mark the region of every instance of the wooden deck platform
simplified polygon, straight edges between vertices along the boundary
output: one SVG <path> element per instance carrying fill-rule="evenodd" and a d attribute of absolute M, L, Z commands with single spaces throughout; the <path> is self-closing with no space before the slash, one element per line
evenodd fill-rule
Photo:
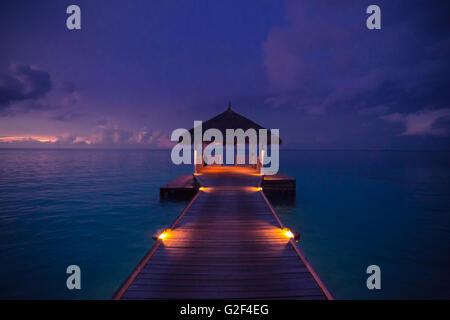
<path fill-rule="evenodd" d="M 262 177 L 254 169 L 235 167 L 204 168 L 196 177 L 202 187 L 171 227 L 171 231 L 165 239 L 158 240 L 115 294 L 114 299 L 332 299 L 331 295 L 308 262 L 295 242 L 287 237 L 282 230 L 283 226 L 261 189 Z"/>
<path fill-rule="evenodd" d="M 285 196 L 295 198 L 296 190 L 296 180 L 286 175 L 280 173 L 276 173 L 278 174 L 268 176 L 264 176 L 261 187 L 262 186 L 265 194 L 269 196 Z"/>
<path fill-rule="evenodd" d="M 191 173 L 190 175 L 183 175 L 176 178 L 167 184 L 160 188 L 160 196 L 163 200 L 167 195 L 167 198 L 176 199 L 191 199 L 197 193 L 199 185 L 194 177 Z"/>

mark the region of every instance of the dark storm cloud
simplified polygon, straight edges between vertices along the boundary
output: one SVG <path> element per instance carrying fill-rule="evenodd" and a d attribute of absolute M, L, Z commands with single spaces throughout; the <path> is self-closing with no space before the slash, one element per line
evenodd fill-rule
<path fill-rule="evenodd" d="M 299 1 L 286 1 L 288 25 L 273 28 L 264 44 L 264 63 L 272 94 L 266 102 L 275 107 L 292 107 L 317 115 L 338 110 L 362 109 L 360 115 L 377 114 L 390 110 L 406 113 L 429 109 L 438 109 L 450 107 L 450 96 L 447 89 L 450 84 L 448 77 L 450 66 L 448 59 L 450 55 L 450 38 L 448 16 L 449 2 L 432 1 L 428 2 L 408 1 L 409 2 L 377 1 L 382 11 L 382 30 L 369 31 L 365 26 L 366 15 L 365 10 L 370 3 L 363 1 Z"/>
<path fill-rule="evenodd" d="M 2 109 L 0 107 L 0 117 L 11 117 L 35 111 L 43 111 L 54 110 L 59 108 L 59 106 L 51 104 L 46 103 L 42 103 L 38 101 L 32 100 L 24 100 L 24 101 L 13 104 L 7 107 Z"/>
<path fill-rule="evenodd" d="M 11 75 L 4 74 L 0 74 L 0 111 L 4 111 L 14 104 L 21 102 L 28 101 L 32 102 L 46 95 L 52 88 L 52 81 L 49 73 L 45 71 L 37 69 L 28 65 L 20 64 L 14 64 L 11 69 Z M 28 103 L 23 105 L 25 109 L 34 109 L 44 105 L 32 103 Z"/>

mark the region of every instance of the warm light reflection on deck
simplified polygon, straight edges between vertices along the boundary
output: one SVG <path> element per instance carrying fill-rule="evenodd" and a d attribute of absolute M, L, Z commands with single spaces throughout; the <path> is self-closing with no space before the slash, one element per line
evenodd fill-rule
<path fill-rule="evenodd" d="M 163 233 L 159 235 L 158 238 L 159 239 L 161 240 L 166 238 L 167 237 L 167 233 Z"/>
<path fill-rule="evenodd" d="M 229 191 L 229 192 L 233 191 L 256 192 L 260 191 L 263 189 L 260 187 L 240 186 L 239 187 L 231 186 L 217 186 L 215 187 L 200 187 L 199 189 L 200 191 L 209 193 L 210 192 L 224 192 Z"/>
<path fill-rule="evenodd" d="M 199 170 L 200 173 L 227 173 L 240 174 L 244 174 L 246 175 L 251 174 L 260 175 L 256 169 L 249 167 L 229 166 L 226 165 L 222 166 L 208 166 L 204 167 Z"/>
<path fill-rule="evenodd" d="M 157 235 L 153 236 L 154 241 L 155 240 L 160 240 L 165 241 L 170 236 L 168 235 L 172 235 L 172 230 L 170 229 L 164 229 L 163 231 L 156 236 Z"/>
<path fill-rule="evenodd" d="M 220 229 L 208 229 L 201 227 L 196 223 L 190 222 L 183 224 L 176 228 L 170 231 L 170 236 L 165 236 L 163 240 L 164 247 L 168 249 L 173 248 L 176 252 L 182 246 L 196 243 L 207 246 L 214 246 L 216 241 L 222 242 L 225 240 L 230 242 L 237 241 L 241 243 L 247 241 L 250 243 L 259 243 L 263 241 L 268 243 L 264 245 L 271 245 L 271 250 L 280 251 L 284 251 L 291 238 L 286 235 L 286 229 L 282 229 L 276 226 L 263 222 L 255 229 L 247 229 L 244 227 L 240 230 L 242 234 L 238 235 L 233 223 L 224 221 Z M 250 221 L 241 220 L 243 226 Z M 230 228 L 225 227 L 230 223 Z M 195 232 L 192 228 L 196 228 Z"/>

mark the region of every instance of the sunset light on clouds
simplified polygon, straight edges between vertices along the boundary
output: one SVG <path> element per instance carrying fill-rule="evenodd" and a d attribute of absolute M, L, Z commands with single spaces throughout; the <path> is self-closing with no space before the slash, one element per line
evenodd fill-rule
<path fill-rule="evenodd" d="M 450 93 L 448 87 L 450 45 L 446 10 L 438 6 L 423 6 L 414 1 L 408 4 L 408 15 L 404 14 L 403 4 L 391 1 L 379 1 L 378 5 L 384 8 L 382 30 L 373 33 L 365 28 L 365 4 L 352 1 L 335 4 L 328 1 L 301 1 L 287 0 L 282 2 L 234 1 L 215 6 L 183 3 L 136 1 L 128 5 L 121 1 L 108 1 L 104 6 L 80 0 L 86 14 L 84 21 L 87 27 L 78 33 L 60 27 L 58 13 L 65 12 L 65 3 L 39 3 L 39 11 L 46 12 L 46 19 L 32 13 L 37 3 L 2 4 L 7 15 L 0 19 L 0 37 L 9 41 L 0 52 L 0 142 L 2 147 L 50 145 L 60 147 L 129 147 L 166 148 L 171 146 L 170 133 L 177 128 L 191 128 L 193 120 L 203 120 L 223 111 L 230 99 L 238 112 L 266 126 L 276 122 L 285 138 L 284 147 L 298 149 L 447 149 L 450 141 L 449 124 Z M 98 7 L 102 7 L 102 19 L 94 19 Z M 119 11 L 121 24 L 116 23 Z"/>

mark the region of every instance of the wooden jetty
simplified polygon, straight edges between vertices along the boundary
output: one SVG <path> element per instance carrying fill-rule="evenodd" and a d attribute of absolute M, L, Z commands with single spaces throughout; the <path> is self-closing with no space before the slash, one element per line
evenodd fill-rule
<path fill-rule="evenodd" d="M 199 185 L 199 190 L 170 228 L 164 239 L 158 239 L 150 250 L 115 294 L 113 299 L 334 299 L 293 239 L 287 236 L 283 225 L 261 189 L 263 177 L 255 168 L 237 167 L 204 167 L 194 176 Z"/>

